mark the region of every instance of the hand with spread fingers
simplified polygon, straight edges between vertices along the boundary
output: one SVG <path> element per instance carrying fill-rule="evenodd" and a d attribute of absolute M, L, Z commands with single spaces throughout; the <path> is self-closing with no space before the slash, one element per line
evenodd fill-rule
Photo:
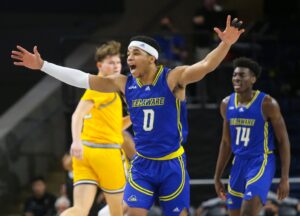
<path fill-rule="evenodd" d="M 30 69 L 36 70 L 40 70 L 41 69 L 43 64 L 43 60 L 41 57 L 39 52 L 38 51 L 37 46 L 34 46 L 33 51 L 33 53 L 30 52 L 24 48 L 20 46 L 17 46 L 17 51 L 15 50 L 13 50 L 11 54 L 11 58 L 15 60 L 14 63 L 14 65 L 18 66 L 22 66 L 26 67 Z"/>
<path fill-rule="evenodd" d="M 219 28 L 215 27 L 214 30 L 218 35 L 219 38 L 225 43 L 229 45 L 231 45 L 235 43 L 243 32 L 246 30 L 242 28 L 241 27 L 243 23 L 242 21 L 235 18 L 231 21 L 231 17 L 229 14 L 227 17 L 226 26 L 225 30 L 222 32 Z"/>

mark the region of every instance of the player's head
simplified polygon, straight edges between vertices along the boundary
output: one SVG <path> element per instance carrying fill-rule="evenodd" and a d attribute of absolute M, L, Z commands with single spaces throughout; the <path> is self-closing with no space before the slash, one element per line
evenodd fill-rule
<path fill-rule="evenodd" d="M 156 65 L 159 55 L 160 48 L 158 44 L 153 38 L 146 36 L 135 36 L 130 39 L 130 42 L 128 48 L 128 53 L 127 62 L 131 72 L 135 77 L 140 77 L 147 69 L 150 66 Z"/>
<path fill-rule="evenodd" d="M 101 74 L 101 75 L 105 76 L 121 72 L 121 62 L 120 51 L 121 45 L 119 42 L 113 41 L 108 41 L 96 49 L 95 58 L 96 64 L 98 69 Z"/>
<path fill-rule="evenodd" d="M 256 81 L 260 75 L 261 71 L 261 68 L 258 63 L 248 58 L 244 57 L 236 58 L 233 62 L 233 67 L 234 69 L 232 79 L 233 86 L 235 91 L 239 93 L 246 91 L 250 89 L 252 90 L 253 85 Z"/>

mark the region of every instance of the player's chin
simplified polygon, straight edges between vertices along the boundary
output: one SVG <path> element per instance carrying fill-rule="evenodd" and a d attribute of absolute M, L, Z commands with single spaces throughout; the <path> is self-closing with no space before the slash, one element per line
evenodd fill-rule
<path fill-rule="evenodd" d="M 140 73 L 135 69 L 130 71 L 133 77 L 135 78 L 139 78 L 140 77 Z"/>
<path fill-rule="evenodd" d="M 237 93 L 242 93 L 243 91 L 244 90 L 240 87 L 234 86 L 234 91 Z"/>

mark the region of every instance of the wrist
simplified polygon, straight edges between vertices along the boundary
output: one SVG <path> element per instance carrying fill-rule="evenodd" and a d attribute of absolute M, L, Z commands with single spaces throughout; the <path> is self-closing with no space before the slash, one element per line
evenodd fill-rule
<path fill-rule="evenodd" d="M 288 181 L 289 179 L 289 177 L 287 176 L 281 176 L 281 179 L 279 180 L 284 181 Z"/>
<path fill-rule="evenodd" d="M 225 48 L 230 49 L 230 48 L 232 44 L 230 44 L 224 41 L 223 41 L 219 44 Z"/>
<path fill-rule="evenodd" d="M 45 62 L 46 61 L 42 60 L 40 62 L 40 66 L 39 70 L 41 70 Z"/>
<path fill-rule="evenodd" d="M 221 179 L 221 176 L 217 175 L 215 175 L 214 178 L 215 182 L 216 181 Z"/>
<path fill-rule="evenodd" d="M 42 60 L 41 61 L 40 66 L 40 70 L 42 71 L 46 71 L 45 70 L 47 66 L 47 63 L 49 62 Z"/>

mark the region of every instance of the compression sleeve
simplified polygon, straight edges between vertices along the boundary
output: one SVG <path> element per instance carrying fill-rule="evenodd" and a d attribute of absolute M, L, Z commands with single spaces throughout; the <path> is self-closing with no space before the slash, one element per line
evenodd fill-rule
<path fill-rule="evenodd" d="M 55 78 L 59 80 L 72 86 L 78 87 L 79 88 L 90 89 L 89 80 L 89 74 L 83 72 L 79 70 L 66 67 L 64 67 L 51 63 L 44 61 L 41 71 L 42 71 Z"/>

